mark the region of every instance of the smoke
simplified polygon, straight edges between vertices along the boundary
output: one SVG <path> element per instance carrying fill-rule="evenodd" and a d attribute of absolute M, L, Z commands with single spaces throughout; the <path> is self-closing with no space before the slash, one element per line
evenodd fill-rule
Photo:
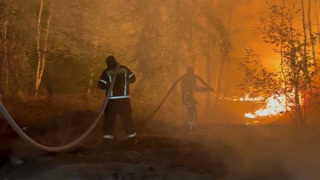
<path fill-rule="evenodd" d="M 233 126 L 227 125 L 215 126 L 204 125 L 200 125 L 196 131 L 196 135 L 192 139 L 201 143 L 202 147 L 213 161 L 218 160 L 222 162 L 226 172 L 225 177 L 233 179 L 318 179 L 320 174 L 317 170 L 319 166 L 320 155 L 319 151 L 320 147 L 318 141 L 319 135 L 313 131 L 307 130 L 285 125 L 261 126 L 243 126 L 245 125 Z"/>

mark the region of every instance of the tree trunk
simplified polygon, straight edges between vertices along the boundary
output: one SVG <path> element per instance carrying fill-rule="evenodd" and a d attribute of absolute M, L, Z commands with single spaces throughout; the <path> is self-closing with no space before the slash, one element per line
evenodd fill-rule
<path fill-rule="evenodd" d="M 230 49 L 229 44 L 229 39 L 230 33 L 231 35 L 231 30 L 233 14 L 233 5 L 234 1 L 232 0 L 230 2 L 229 14 L 228 25 L 226 30 L 225 33 L 220 33 L 223 35 L 219 38 L 222 38 L 224 42 L 222 43 L 227 43 L 223 45 L 222 48 L 225 48 L 223 53 L 223 57 L 221 58 L 221 62 L 216 87 L 217 87 L 216 92 L 215 106 L 217 106 L 219 103 L 220 98 L 222 89 L 222 81 L 225 70 L 227 66 L 227 63 L 229 56 Z M 225 37 L 226 36 L 227 36 L 229 37 Z"/>
<path fill-rule="evenodd" d="M 41 49 L 41 21 L 43 9 L 43 0 L 41 0 L 40 5 L 39 15 L 38 18 L 37 35 L 37 48 L 38 60 L 36 76 L 35 92 L 35 96 L 36 98 L 38 94 L 39 84 L 40 86 L 39 82 L 41 69 L 42 56 Z"/>
<path fill-rule="evenodd" d="M 302 115 L 300 100 L 299 95 L 299 85 L 298 81 L 300 80 L 297 80 L 297 84 L 296 82 L 294 86 L 295 102 L 295 115 L 296 121 L 299 126 L 303 126 L 304 125 L 304 121 Z"/>
<path fill-rule="evenodd" d="M 297 91 L 300 89 L 296 87 L 295 88 L 295 114 L 296 120 L 299 126 L 303 126 L 304 125 L 304 121 L 302 115 L 300 102 L 299 97 L 299 93 Z"/>
<path fill-rule="evenodd" d="M 311 79 L 309 73 L 308 65 L 307 50 L 307 37 L 306 28 L 305 19 L 305 15 L 304 0 L 301 0 L 302 17 L 302 21 L 304 37 L 304 45 L 303 62 L 304 67 L 303 69 L 304 77 L 306 78 L 310 95 L 312 95 L 312 84 Z"/>
<path fill-rule="evenodd" d="M 320 34 L 319 21 L 318 15 L 317 4 L 317 0 L 314 0 L 315 11 L 316 15 L 317 26 L 317 30 L 318 34 Z M 320 45 L 320 38 L 318 38 L 319 42 Z"/>
<path fill-rule="evenodd" d="M 226 63 L 227 57 L 226 55 L 221 59 L 221 63 L 219 71 L 218 76 L 216 87 L 217 87 L 216 92 L 215 106 L 219 104 L 219 99 L 221 94 L 222 86 L 222 82 L 225 66 L 226 68 Z"/>
<path fill-rule="evenodd" d="M 47 20 L 47 26 L 45 34 L 44 45 L 43 51 L 42 52 L 41 43 L 41 21 L 43 9 L 43 0 L 41 0 L 40 8 L 39 12 L 38 23 L 37 33 L 38 31 L 37 38 L 37 43 L 38 61 L 37 69 L 36 82 L 35 97 L 39 96 L 38 95 L 38 92 L 42 81 L 44 70 L 45 70 L 46 56 L 48 45 L 48 41 L 50 30 L 50 26 L 52 17 L 52 13 L 53 5 L 52 0 L 50 3 L 50 7 L 49 16 Z"/>
<path fill-rule="evenodd" d="M 194 68 L 196 73 L 197 73 L 197 67 L 198 63 L 197 58 L 197 43 L 196 39 L 197 39 L 195 30 L 192 30 L 192 39 L 191 50 L 196 53 L 192 53 L 192 58 L 190 60 L 190 65 L 191 63 Z"/>
<path fill-rule="evenodd" d="M 3 91 L 4 95 L 7 95 L 8 91 L 9 77 L 9 73 L 8 60 L 7 56 L 8 52 L 7 41 L 7 33 L 8 21 L 5 21 L 3 31 L 3 41 L 4 55 L 4 59 L 2 67 L 2 75 L 4 83 Z"/>
<path fill-rule="evenodd" d="M 315 48 L 315 38 L 312 31 L 311 13 L 311 0 L 308 0 L 308 21 L 309 33 L 312 49 L 312 68 L 316 67 L 315 66 L 316 59 Z"/>
<path fill-rule="evenodd" d="M 210 69 L 211 71 L 210 55 L 207 55 L 207 83 L 210 84 L 211 80 L 211 76 Z M 211 106 L 210 101 L 211 103 L 210 98 L 210 94 L 212 93 L 208 92 L 207 91 L 206 100 L 206 111 L 204 112 L 208 113 L 210 108 L 210 104 Z M 210 46 L 207 47 L 210 49 Z M 207 53 L 210 54 L 210 52 Z"/>
<path fill-rule="evenodd" d="M 298 58 L 295 53 L 296 53 L 294 49 L 296 48 L 292 44 L 291 51 L 290 55 L 291 54 L 290 58 L 292 67 L 292 83 L 294 92 L 294 96 L 295 114 L 295 121 L 298 126 L 304 125 L 304 120 L 303 120 L 301 107 L 299 95 L 300 89 L 300 68 L 299 69 L 297 60 Z"/>
<path fill-rule="evenodd" d="M 289 103 L 288 103 L 289 101 L 287 89 L 287 85 L 288 81 L 287 82 L 287 77 L 284 70 L 284 66 L 283 49 L 283 35 L 284 34 L 280 33 L 281 40 L 280 41 L 280 54 L 281 58 L 280 60 L 281 74 L 283 78 L 284 82 L 284 86 L 285 92 L 284 90 L 286 102 L 285 105 L 286 103 L 286 110 L 290 109 L 289 108 Z M 282 15 L 281 29 L 283 29 L 284 23 L 284 18 Z M 285 0 L 283 0 L 282 3 L 282 7 L 286 6 L 285 5 Z"/>
<path fill-rule="evenodd" d="M 94 71 L 94 64 L 96 63 L 97 53 L 99 41 L 98 38 L 95 38 L 93 43 L 94 43 L 93 59 L 93 61 L 91 65 L 90 64 L 90 69 L 91 73 L 90 74 L 88 88 L 87 92 L 87 96 L 89 96 L 91 94 L 92 90 L 93 83 Z"/>
<path fill-rule="evenodd" d="M 50 9 L 49 16 L 47 22 L 47 27 L 45 36 L 44 49 L 42 59 L 42 66 L 40 74 L 40 80 L 39 84 L 40 84 L 42 79 L 45 67 L 46 62 L 46 58 L 48 46 L 48 41 L 50 30 L 51 20 L 52 18 L 52 14 L 53 4 L 51 0 L 50 5 Z"/>

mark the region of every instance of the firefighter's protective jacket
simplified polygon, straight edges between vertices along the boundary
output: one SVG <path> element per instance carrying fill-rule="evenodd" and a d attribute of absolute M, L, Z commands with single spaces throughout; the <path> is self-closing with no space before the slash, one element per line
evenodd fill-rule
<path fill-rule="evenodd" d="M 183 75 L 181 81 L 182 94 L 182 98 L 183 102 L 186 106 L 191 107 L 196 105 L 197 101 L 194 97 L 194 92 L 202 92 L 207 91 L 208 88 L 196 86 L 198 85 L 196 83 L 197 77 L 195 74 L 191 73 L 187 73 Z"/>
<path fill-rule="evenodd" d="M 133 83 L 137 80 L 134 74 L 128 67 L 121 65 L 117 74 L 116 81 L 113 89 L 110 96 L 110 99 L 119 99 L 128 98 L 130 97 L 129 90 L 129 84 Z M 108 90 L 112 82 L 113 78 L 115 75 L 115 69 L 107 68 L 102 73 L 99 80 L 98 85 L 99 88 L 104 90 Z"/>

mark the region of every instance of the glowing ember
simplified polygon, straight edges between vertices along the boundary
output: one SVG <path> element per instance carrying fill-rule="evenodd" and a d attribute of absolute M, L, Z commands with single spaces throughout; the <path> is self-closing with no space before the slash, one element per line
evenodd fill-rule
<path fill-rule="evenodd" d="M 273 116 L 278 115 L 290 110 L 290 108 L 288 107 L 286 107 L 286 99 L 285 95 L 273 95 L 266 100 L 267 104 L 266 107 L 256 111 L 254 114 L 250 113 L 245 113 L 245 117 L 252 119 L 259 117 Z"/>
<path fill-rule="evenodd" d="M 245 97 L 237 98 L 223 97 L 223 96 L 219 98 L 222 99 L 223 99 L 231 101 L 237 101 L 246 102 L 244 101 L 251 102 L 259 102 L 264 100 L 265 98 L 261 96 L 257 97 L 250 97 L 249 94 L 246 94 Z"/>
<path fill-rule="evenodd" d="M 240 101 L 253 101 L 251 102 L 263 101 L 264 99 L 262 96 L 258 97 L 252 97 L 254 98 L 248 96 L 250 95 L 246 94 L 244 98 L 240 98 Z"/>

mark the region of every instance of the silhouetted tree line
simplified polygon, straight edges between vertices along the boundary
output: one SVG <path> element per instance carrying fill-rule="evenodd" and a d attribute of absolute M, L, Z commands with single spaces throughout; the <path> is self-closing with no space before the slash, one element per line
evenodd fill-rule
<path fill-rule="evenodd" d="M 197 2 L 192 0 L 182 1 L 169 0 L 165 1 L 159 0 L 152 1 L 144 0 L 120 1 L 88 0 L 78 1 L 72 0 L 68 1 L 60 0 L 31 0 L 27 2 L 22 0 L 11 1 L 3 0 L 0 4 L 0 17 L 1 39 L 0 59 L 1 73 L 1 94 L 14 97 L 43 96 L 49 93 L 58 94 L 85 94 L 89 96 L 97 95 L 96 82 L 99 77 L 99 72 L 105 67 L 104 60 L 108 54 L 114 54 L 121 63 L 128 64 L 137 74 L 139 79 L 133 94 L 142 99 L 148 99 L 148 103 L 158 102 L 173 81 L 190 65 L 195 66 L 197 71 L 203 76 L 220 92 L 223 88 L 223 76 L 231 49 L 231 42 L 227 25 L 213 12 L 217 5 L 210 1 Z"/>

